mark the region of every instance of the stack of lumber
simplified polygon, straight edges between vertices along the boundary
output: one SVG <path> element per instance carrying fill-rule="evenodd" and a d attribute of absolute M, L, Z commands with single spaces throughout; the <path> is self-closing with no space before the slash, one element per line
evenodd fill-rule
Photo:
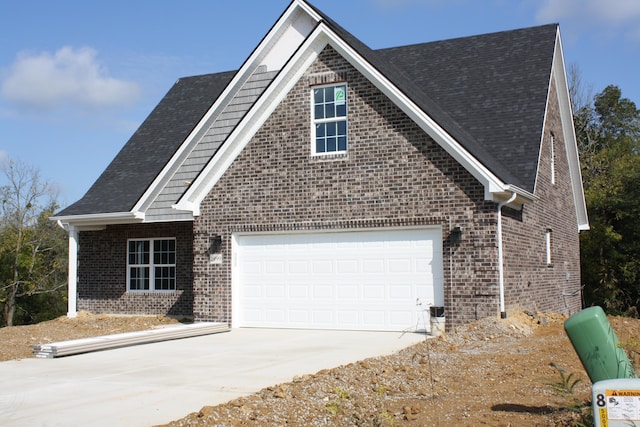
<path fill-rule="evenodd" d="M 173 326 L 149 330 L 110 335 L 44 344 L 33 345 L 33 353 L 36 358 L 52 358 L 109 349 L 136 345 L 205 335 L 230 331 L 229 326 L 225 323 L 200 322 L 196 323 Z"/>

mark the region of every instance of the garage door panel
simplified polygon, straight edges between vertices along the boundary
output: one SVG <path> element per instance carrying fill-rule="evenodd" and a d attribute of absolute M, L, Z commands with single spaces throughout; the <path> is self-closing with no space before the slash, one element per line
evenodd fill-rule
<path fill-rule="evenodd" d="M 413 293 L 412 290 L 415 286 L 407 285 L 397 285 L 389 287 L 389 299 L 392 300 L 406 301 L 406 300 L 411 298 Z"/>
<path fill-rule="evenodd" d="M 257 299 L 262 298 L 262 292 L 264 288 L 260 285 L 256 285 L 246 284 L 244 290 L 245 297 L 253 299 Z"/>
<path fill-rule="evenodd" d="M 342 301 L 349 301 L 352 303 L 357 304 L 361 299 L 358 285 L 350 285 L 342 284 L 337 286 L 337 297 Z"/>
<path fill-rule="evenodd" d="M 314 300 L 327 302 L 329 302 L 325 300 L 333 300 L 334 296 L 333 292 L 334 288 L 329 285 L 323 285 L 317 284 L 312 287 L 313 297 Z"/>
<path fill-rule="evenodd" d="M 289 297 L 292 299 L 308 299 L 310 294 L 309 288 L 309 284 L 300 284 L 292 283 L 288 285 Z"/>
<path fill-rule="evenodd" d="M 424 315 L 424 307 L 435 302 L 435 295 L 442 297 L 442 277 L 441 234 L 439 229 L 395 230 L 352 232 L 335 232 L 237 236 L 234 248 L 234 326 L 246 326 L 378 330 L 414 330 L 417 323 Z"/>
<path fill-rule="evenodd" d="M 363 273 L 368 274 L 377 274 L 381 273 L 385 271 L 385 263 L 383 259 L 367 259 L 363 261 Z"/>
<path fill-rule="evenodd" d="M 298 260 L 292 260 L 287 263 L 287 270 L 290 275 L 303 275 L 308 274 L 310 270 L 308 261 Z"/>
<path fill-rule="evenodd" d="M 312 311 L 312 322 L 322 327 L 329 327 L 334 324 L 335 324 L 334 319 L 335 312 L 329 308 L 325 310 L 316 310 Z"/>
<path fill-rule="evenodd" d="M 360 264 L 358 260 L 338 260 L 337 265 L 336 272 L 341 275 L 346 274 L 357 274 L 361 269 Z"/>
<path fill-rule="evenodd" d="M 350 327 L 356 330 L 359 323 L 359 312 L 355 310 L 342 310 L 337 313 L 338 317 L 338 322 L 346 327 Z"/>
<path fill-rule="evenodd" d="M 389 273 L 403 273 L 407 274 L 411 273 L 415 270 L 412 266 L 412 260 L 408 259 L 401 258 L 397 259 L 389 259 L 388 268 Z"/>
<path fill-rule="evenodd" d="M 329 274 L 333 273 L 333 264 L 331 260 L 316 260 L 312 261 L 312 272 L 315 274 Z"/>
<path fill-rule="evenodd" d="M 309 312 L 305 310 L 290 310 L 289 313 L 289 319 L 292 324 L 305 325 L 309 324 Z"/>
<path fill-rule="evenodd" d="M 266 261 L 265 262 L 265 274 L 270 275 L 277 275 L 281 276 L 285 271 L 285 263 L 281 260 L 268 260 Z"/>
<path fill-rule="evenodd" d="M 367 304 L 369 302 L 383 300 L 385 296 L 385 289 L 383 285 L 375 285 L 369 284 L 363 287 L 363 304 Z"/>
<path fill-rule="evenodd" d="M 285 310 L 281 310 L 275 309 L 276 310 L 268 309 L 266 311 L 266 322 L 271 323 L 280 324 L 286 321 L 287 317 L 284 311 Z"/>
<path fill-rule="evenodd" d="M 403 329 L 407 329 L 407 325 L 416 326 L 417 323 L 414 325 L 414 321 L 413 316 L 409 313 L 405 311 L 391 311 L 389 314 L 389 324 Z"/>
<path fill-rule="evenodd" d="M 284 285 L 281 285 L 277 286 L 271 286 L 267 288 L 266 289 L 266 295 L 265 295 L 267 299 L 280 299 L 284 297 L 285 295 L 285 287 Z"/>

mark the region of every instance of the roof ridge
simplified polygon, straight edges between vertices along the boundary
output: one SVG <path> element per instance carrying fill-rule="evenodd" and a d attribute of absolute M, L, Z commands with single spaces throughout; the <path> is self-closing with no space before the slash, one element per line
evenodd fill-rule
<path fill-rule="evenodd" d="M 520 33 L 548 27 L 558 27 L 559 23 L 548 23 L 550 24 L 545 24 L 520 28 L 482 33 L 465 36 L 460 36 L 443 39 L 434 40 L 423 42 L 411 43 L 404 45 L 391 46 L 373 49 L 374 51 L 379 52 L 388 50 L 405 48 L 445 42 L 451 42 L 470 39 L 505 35 L 511 33 Z"/>

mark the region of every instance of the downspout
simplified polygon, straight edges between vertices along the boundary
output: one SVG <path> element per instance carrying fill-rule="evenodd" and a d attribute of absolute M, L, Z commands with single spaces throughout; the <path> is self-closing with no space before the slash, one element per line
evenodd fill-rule
<path fill-rule="evenodd" d="M 502 229 L 502 207 L 514 201 L 517 195 L 514 191 L 509 199 L 498 204 L 497 213 L 498 213 L 497 222 L 498 257 L 499 286 L 500 310 L 500 315 L 502 319 L 506 319 L 507 315 L 505 308 L 504 281 L 503 254 Z"/>

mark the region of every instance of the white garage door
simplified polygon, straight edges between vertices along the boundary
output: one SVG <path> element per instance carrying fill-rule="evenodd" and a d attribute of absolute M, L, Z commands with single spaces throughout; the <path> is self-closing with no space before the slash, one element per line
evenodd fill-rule
<path fill-rule="evenodd" d="M 265 327 L 392 331 L 428 329 L 428 306 L 443 304 L 441 229 L 403 229 L 397 230 L 252 235 L 236 235 L 234 243 L 233 282 L 234 304 L 234 327 Z"/>

